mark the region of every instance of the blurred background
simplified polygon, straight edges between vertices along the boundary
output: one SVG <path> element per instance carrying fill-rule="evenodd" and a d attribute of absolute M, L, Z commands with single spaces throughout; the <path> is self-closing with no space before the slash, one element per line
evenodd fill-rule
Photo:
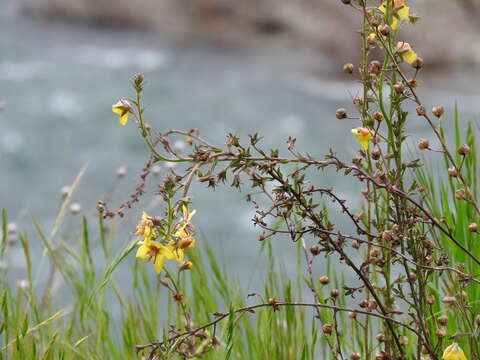
<path fill-rule="evenodd" d="M 343 63 L 357 61 L 359 45 L 356 31 L 359 26 L 358 14 L 339 0 L 44 0 L 1 0 L 0 6 L 0 101 L 3 109 L 0 113 L 0 206 L 9 209 L 9 218 L 21 230 L 28 228 L 33 215 L 48 229 L 52 226 L 62 197 L 62 187 L 71 183 L 82 166 L 88 163 L 88 170 L 74 198 L 75 204 L 62 230 L 81 225 L 79 214 L 94 214 L 97 201 L 110 193 L 112 208 L 126 200 L 135 188 L 140 170 L 147 159 L 147 150 L 132 123 L 122 128 L 109 107 L 119 99 L 133 97 L 129 81 L 132 74 L 139 72 L 146 76 L 145 99 L 147 121 L 157 130 L 197 128 L 212 143 L 222 144 L 228 131 L 247 139 L 247 134 L 257 132 L 263 135 L 265 147 L 274 147 L 285 153 L 287 136 L 298 137 L 298 150 L 320 157 L 333 147 L 347 160 L 359 149 L 348 130 L 356 124 L 335 120 L 335 110 L 342 106 L 353 111 L 351 99 L 359 89 L 353 78 L 342 73 Z M 427 68 L 420 78 L 420 93 L 428 105 L 443 105 L 447 110 L 445 121 L 448 125 L 454 104 L 458 102 L 462 121 L 478 121 L 480 114 L 480 74 L 480 2 L 476 0 L 412 0 L 410 6 L 421 18 L 417 24 L 402 30 L 404 37 L 425 60 Z M 255 240 L 258 232 L 251 223 L 254 211 L 244 200 L 244 194 L 225 187 L 217 188 L 214 193 L 200 184 L 192 189 L 197 231 L 223 254 L 231 267 L 250 279 L 260 244 Z M 119 238 L 122 244 L 129 240 L 142 210 L 150 206 L 153 215 L 160 211 L 151 204 L 155 182 L 170 169 L 162 165 L 155 168 L 142 203 L 128 211 Z M 339 193 L 356 210 L 359 189 L 351 187 L 347 178 L 320 173 L 317 180 L 326 186 L 335 184 Z M 413 144 L 430 133 L 424 123 L 412 116 L 410 137 Z M 292 246 L 288 239 L 278 239 L 278 249 L 286 268 L 290 266 L 289 252 Z M 23 266 L 11 256 L 12 266 Z M 181 150 L 185 145 L 180 141 L 175 145 Z"/>

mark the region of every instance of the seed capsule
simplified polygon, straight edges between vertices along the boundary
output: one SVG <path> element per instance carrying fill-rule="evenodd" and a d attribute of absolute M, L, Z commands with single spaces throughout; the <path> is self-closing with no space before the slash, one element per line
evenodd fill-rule
<path fill-rule="evenodd" d="M 432 108 L 432 112 L 435 116 L 439 118 L 440 117 L 444 114 L 444 108 L 441 106 L 436 106 Z"/>

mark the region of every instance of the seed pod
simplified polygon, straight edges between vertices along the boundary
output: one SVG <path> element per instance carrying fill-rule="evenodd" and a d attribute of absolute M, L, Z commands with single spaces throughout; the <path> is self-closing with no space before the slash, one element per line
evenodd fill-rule
<path fill-rule="evenodd" d="M 389 26 L 387 25 L 385 25 L 380 28 L 380 32 L 383 36 L 387 36 L 390 34 L 390 30 L 391 31 Z"/>
<path fill-rule="evenodd" d="M 415 282 L 417 278 L 417 275 L 413 273 L 410 273 L 408 276 L 407 281 L 410 282 Z"/>
<path fill-rule="evenodd" d="M 377 111 L 373 114 L 373 118 L 377 121 L 379 121 L 379 122 L 384 120 L 384 117 L 382 113 Z"/>
<path fill-rule="evenodd" d="M 380 150 L 376 149 L 377 150 L 373 150 L 371 153 L 373 160 L 378 160 L 380 158 L 381 154 Z"/>
<path fill-rule="evenodd" d="M 418 148 L 421 150 L 424 150 L 429 148 L 429 141 L 426 139 L 421 139 L 418 144 Z"/>
<path fill-rule="evenodd" d="M 404 89 L 404 85 L 402 83 L 398 83 L 396 84 L 395 84 L 393 88 L 394 88 L 394 91 L 398 94 L 399 94 L 403 93 Z"/>
<path fill-rule="evenodd" d="M 446 336 L 446 329 L 444 328 L 438 328 L 436 331 L 436 335 L 440 338 L 442 338 Z"/>
<path fill-rule="evenodd" d="M 369 72 L 374 73 L 380 73 L 382 66 L 379 60 L 373 60 L 369 65 Z"/>
<path fill-rule="evenodd" d="M 331 334 L 333 329 L 333 325 L 331 324 L 324 324 L 322 328 L 323 333 L 326 334 Z"/>
<path fill-rule="evenodd" d="M 322 276 L 319 278 L 319 282 L 323 285 L 325 285 L 329 284 L 329 278 L 326 276 Z"/>
<path fill-rule="evenodd" d="M 337 119 L 343 119 L 347 117 L 347 110 L 343 108 L 340 108 L 336 110 L 336 115 Z"/>
<path fill-rule="evenodd" d="M 463 199 L 465 194 L 465 190 L 463 189 L 459 189 L 455 191 L 455 197 L 458 201 L 459 200 Z"/>
<path fill-rule="evenodd" d="M 424 106 L 422 105 L 420 105 L 416 107 L 417 114 L 420 116 L 425 116 L 426 114 L 426 110 Z"/>
<path fill-rule="evenodd" d="M 361 355 L 358 353 L 354 353 L 350 356 L 350 360 L 359 360 L 361 359 Z"/>
<path fill-rule="evenodd" d="M 375 310 L 378 306 L 378 304 L 376 300 L 372 299 L 373 300 L 368 301 L 368 309 L 371 310 Z"/>
<path fill-rule="evenodd" d="M 348 313 L 349 318 L 353 319 L 357 319 L 356 318 L 358 315 L 358 313 L 354 311 Z"/>
<path fill-rule="evenodd" d="M 435 116 L 439 118 L 440 117 L 444 114 L 444 108 L 441 106 L 436 106 L 432 108 L 432 112 Z"/>
<path fill-rule="evenodd" d="M 330 296 L 333 298 L 335 298 L 339 296 L 339 290 L 337 289 L 332 289 L 330 293 Z"/>
<path fill-rule="evenodd" d="M 477 232 L 478 228 L 478 225 L 477 224 L 472 222 L 472 223 L 469 224 L 468 229 L 471 232 Z"/>
<path fill-rule="evenodd" d="M 421 57 L 417 57 L 412 61 L 411 66 L 416 69 L 420 69 L 424 66 L 424 62 L 422 58 Z"/>
<path fill-rule="evenodd" d="M 448 305 L 454 304 L 456 301 L 455 297 L 451 296 L 444 296 L 441 301 L 445 304 Z"/>
<path fill-rule="evenodd" d="M 312 255 L 317 256 L 321 251 L 321 247 L 319 245 L 315 245 L 310 248 L 310 253 L 311 251 Z"/>
<path fill-rule="evenodd" d="M 447 169 L 447 171 L 448 175 L 452 177 L 456 177 L 458 176 L 458 172 L 456 168 L 456 167 L 453 166 Z"/>
<path fill-rule="evenodd" d="M 465 144 L 461 145 L 458 149 L 459 150 L 457 150 L 460 155 L 464 156 L 470 153 L 471 150 L 470 147 Z"/>
<path fill-rule="evenodd" d="M 435 297 L 432 295 L 427 295 L 426 297 L 426 301 L 429 305 L 433 305 L 435 302 Z"/>
<path fill-rule="evenodd" d="M 380 254 L 380 250 L 376 248 L 374 248 L 370 250 L 369 255 L 374 258 L 379 256 Z"/>
<path fill-rule="evenodd" d="M 442 315 L 437 318 L 438 325 L 439 324 L 443 326 L 446 326 L 448 323 L 448 317 L 446 315 Z"/>
<path fill-rule="evenodd" d="M 354 70 L 354 65 L 351 63 L 346 63 L 343 67 L 343 71 L 348 74 L 352 74 Z"/>
<path fill-rule="evenodd" d="M 352 247 L 355 249 L 359 249 L 361 245 L 362 244 L 358 241 L 354 241 L 352 244 Z"/>
<path fill-rule="evenodd" d="M 378 335 L 377 333 L 376 340 L 379 342 L 384 342 L 386 337 L 385 333 L 379 333 Z"/>

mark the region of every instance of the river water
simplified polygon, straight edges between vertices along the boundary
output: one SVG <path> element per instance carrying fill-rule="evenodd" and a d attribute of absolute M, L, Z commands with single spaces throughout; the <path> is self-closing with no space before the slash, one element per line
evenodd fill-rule
<path fill-rule="evenodd" d="M 338 107 L 351 107 L 351 98 L 358 90 L 358 85 L 345 79 L 338 66 L 332 69 L 332 59 L 320 55 L 315 59 L 275 48 L 250 50 L 219 48 L 206 45 L 175 46 L 150 33 L 128 30 L 87 28 L 60 23 L 43 23 L 19 17 L 3 16 L 0 21 L 0 100 L 6 107 L 0 114 L 0 206 L 8 209 L 11 220 L 17 222 L 20 229 L 30 229 L 31 216 L 36 216 L 46 229 L 51 229 L 60 201 L 60 189 L 73 181 L 79 169 L 88 163 L 88 169 L 74 200 L 82 205 L 84 213 L 93 213 L 97 201 L 114 188 L 115 205 L 127 199 L 136 184 L 136 177 L 147 157 L 147 152 L 132 123 L 125 127 L 119 126 L 109 107 L 119 99 L 133 96 L 128 80 L 133 73 L 140 72 L 146 76 L 145 98 L 147 122 L 159 130 L 197 128 L 212 143 L 222 144 L 228 131 L 246 139 L 249 133 L 260 132 L 265 138 L 265 147 L 275 147 L 286 153 L 285 141 L 290 135 L 298 138 L 298 150 L 320 157 L 333 147 L 342 152 L 347 160 L 358 148 L 349 132 L 354 123 L 337 121 L 334 114 Z M 196 184 L 191 191 L 197 213 L 194 219 L 198 230 L 212 245 L 228 266 L 243 278 L 249 277 L 255 267 L 259 244 L 255 239 L 258 233 L 250 221 L 254 213 L 250 205 L 244 201 L 244 193 L 221 187 L 213 191 Z M 480 110 L 479 93 L 473 86 L 471 73 L 462 72 L 456 77 L 435 77 L 425 80 L 427 88 L 421 90 L 429 104 L 440 103 L 447 108 L 447 121 L 456 100 L 459 104 L 463 121 L 479 119 Z M 136 220 L 152 198 L 155 181 L 153 177 L 143 203 L 128 212 L 126 222 L 120 231 L 118 249 L 130 238 Z M 358 192 L 345 177 L 336 178 L 319 173 L 316 180 L 327 186 L 335 185 L 343 198 L 351 200 L 354 208 Z M 292 244 L 286 239 L 279 239 L 277 247 L 281 261 L 288 267 L 291 263 Z M 428 133 L 426 125 L 413 116 L 410 128 L 412 143 Z M 80 216 L 68 215 L 62 233 L 80 224 Z M 116 168 L 125 165 L 130 170 L 123 180 L 116 180 Z M 11 257 L 12 264 L 21 272 L 22 262 Z M 319 76 L 308 75 L 313 63 Z M 32 235 L 33 247 L 39 250 L 38 239 Z M 169 169 L 162 167 L 160 171 L 164 173 Z M 436 88 L 451 89 L 442 92 Z"/>

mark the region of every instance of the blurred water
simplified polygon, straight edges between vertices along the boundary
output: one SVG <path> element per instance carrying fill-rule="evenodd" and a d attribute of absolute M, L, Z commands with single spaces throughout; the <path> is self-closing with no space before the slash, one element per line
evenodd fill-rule
<path fill-rule="evenodd" d="M 265 136 L 265 147 L 275 147 L 286 153 L 285 142 L 289 135 L 299 137 L 298 148 L 320 158 L 331 147 L 344 150 L 346 159 L 353 155 L 357 147 L 350 134 L 351 122 L 339 122 L 334 116 L 336 108 L 349 105 L 358 88 L 358 84 L 331 80 L 321 80 L 305 74 L 297 64 L 306 61 L 301 55 L 265 50 L 245 51 L 204 46 L 176 47 L 161 41 L 153 34 L 118 29 L 103 30 L 56 24 L 45 24 L 21 18 L 2 18 L 0 25 L 0 99 L 7 107 L 0 114 L 0 206 L 9 209 L 10 217 L 26 229 L 33 214 L 48 229 L 52 224 L 59 205 L 61 187 L 71 182 L 80 168 L 88 163 L 88 171 L 75 198 L 88 211 L 94 211 L 96 202 L 115 184 L 115 198 L 119 201 L 127 200 L 136 183 L 135 173 L 139 173 L 148 154 L 133 125 L 119 126 L 109 108 L 117 99 L 132 97 L 129 80 L 132 73 L 143 72 L 147 80 L 145 99 L 147 106 L 146 119 L 152 126 L 163 131 L 172 127 L 182 129 L 198 128 L 210 142 L 221 144 L 229 131 L 246 139 L 247 134 L 257 132 Z M 213 192 L 195 184 L 192 192 L 197 213 L 195 220 L 198 231 L 206 237 L 232 269 L 247 280 L 255 266 L 259 243 L 255 240 L 257 232 L 250 221 L 254 212 L 239 192 L 220 187 Z M 459 102 L 463 120 L 477 120 L 480 112 L 477 90 L 469 86 L 461 91 L 440 92 L 428 87 L 422 91 L 429 103 L 435 101 L 446 106 L 448 116 L 455 101 Z M 352 187 L 347 178 L 329 176 L 319 173 L 316 180 L 327 186 L 335 185 L 343 198 L 355 201 L 359 186 Z M 294 265 L 291 259 L 292 246 L 287 239 L 279 239 L 277 247 L 287 268 Z M 134 221 L 141 213 L 144 202 L 126 214 L 133 218 L 123 229 L 120 236 L 126 240 L 134 228 Z M 330 59 L 318 57 L 317 68 L 331 79 L 343 74 L 330 71 Z M 412 142 L 429 133 L 426 125 L 421 121 L 410 126 Z M 131 172 L 118 184 L 115 179 L 115 169 L 125 164 Z M 457 87 L 470 84 L 471 74 L 460 74 Z M 80 224 L 80 218 L 69 216 L 66 224 Z M 433 84 L 444 87 L 448 83 L 435 80 Z M 153 196 L 153 180 L 146 197 Z"/>

